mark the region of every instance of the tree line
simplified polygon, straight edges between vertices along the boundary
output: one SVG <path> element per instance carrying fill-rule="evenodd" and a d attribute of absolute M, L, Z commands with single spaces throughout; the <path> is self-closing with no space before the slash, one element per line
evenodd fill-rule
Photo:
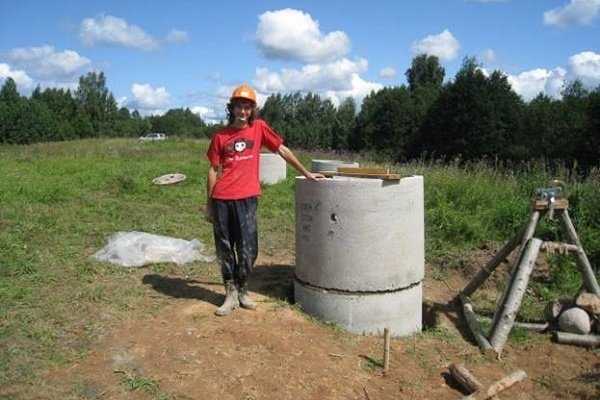
<path fill-rule="evenodd" d="M 367 152 L 377 156 L 398 161 L 424 157 L 440 159 L 455 158 L 466 160 L 489 158 L 512 161 L 540 159 L 563 163 L 576 161 L 580 166 L 598 165 L 600 153 L 600 88 L 587 91 L 579 81 L 570 82 L 563 89 L 562 98 L 557 99 L 541 94 L 527 103 L 512 89 L 506 75 L 499 71 L 486 74 L 474 58 L 466 58 L 454 78 L 444 83 L 445 71 L 435 56 L 421 55 L 414 58 L 406 72 L 407 84 L 383 88 L 366 96 L 359 108 L 352 98 L 345 99 L 336 107 L 333 102 L 314 93 L 274 94 L 268 97 L 259 114 L 284 136 L 288 145 L 308 149 Z M 13 80 L 8 77 L 0 90 L 0 142 L 21 144 L 91 137 L 136 137 L 149 132 L 162 132 L 171 135 L 208 137 L 223 125 L 209 125 L 187 108 L 172 109 L 160 116 L 142 116 L 137 112 L 118 106 L 112 94 L 107 88 L 105 74 L 93 72 L 79 78 L 79 86 L 74 91 L 52 88 L 34 90 L 30 97 L 20 96 Z"/>
<path fill-rule="evenodd" d="M 137 137 L 150 132 L 166 132 L 173 135 L 204 137 L 208 135 L 212 129 L 202 119 L 187 108 L 170 109 L 164 115 L 142 117 L 136 109 L 132 112 L 126 107 L 119 107 L 113 95 L 106 86 L 106 78 L 103 72 L 92 72 L 80 77 L 77 89 L 72 92 L 68 89 L 48 88 L 42 90 L 38 85 L 29 97 L 21 96 L 13 79 L 8 77 L 0 90 L 0 143 L 25 144 L 48 141 L 57 141 L 84 138 L 107 137 Z"/>
<path fill-rule="evenodd" d="M 359 111 L 352 99 L 345 100 L 336 109 L 330 99 L 321 99 L 317 94 L 274 94 L 267 99 L 261 111 L 262 116 L 284 136 L 289 145 L 311 149 L 360 151 L 398 161 L 426 157 L 438 159 L 458 158 L 465 160 L 488 158 L 510 161 L 544 159 L 554 164 L 575 162 L 584 167 L 598 165 L 600 154 L 600 87 L 592 91 L 587 91 L 579 81 L 570 82 L 563 88 L 562 99 L 556 99 L 540 94 L 527 104 L 512 88 L 506 76 L 500 70 L 487 75 L 474 58 L 466 58 L 453 80 L 444 83 L 445 71 L 435 56 L 420 55 L 414 58 L 406 73 L 407 85 L 384 88 L 365 97 Z"/>

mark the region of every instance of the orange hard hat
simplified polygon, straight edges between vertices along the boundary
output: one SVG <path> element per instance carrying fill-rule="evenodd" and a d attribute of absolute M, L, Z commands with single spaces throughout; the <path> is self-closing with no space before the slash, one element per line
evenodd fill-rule
<path fill-rule="evenodd" d="M 244 99 L 249 100 L 256 104 L 256 95 L 255 91 L 247 84 L 245 83 L 235 88 L 231 96 L 231 100 L 238 99 Z"/>

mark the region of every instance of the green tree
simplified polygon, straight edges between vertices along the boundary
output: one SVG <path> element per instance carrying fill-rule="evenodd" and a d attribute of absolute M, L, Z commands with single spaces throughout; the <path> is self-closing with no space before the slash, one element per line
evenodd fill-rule
<path fill-rule="evenodd" d="M 356 128 L 351 141 L 351 148 L 355 150 L 365 149 L 377 152 L 379 156 L 390 157 L 400 160 L 406 158 L 409 144 L 417 131 L 418 127 L 412 117 L 414 115 L 413 104 L 410 92 L 406 86 L 385 88 L 377 92 L 372 93 L 363 100 L 362 108 L 357 117 Z"/>
<path fill-rule="evenodd" d="M 23 130 L 23 126 L 27 105 L 27 99 L 20 96 L 17 90 L 17 86 L 14 80 L 9 77 L 5 81 L 0 90 L 0 142 L 9 143 L 22 143 L 28 140 Z"/>
<path fill-rule="evenodd" d="M 109 135 L 114 127 L 118 109 L 115 99 L 106 86 L 106 79 L 103 72 L 91 72 L 80 78 L 78 87 L 75 93 L 75 97 L 79 107 L 87 116 L 93 128 L 93 135 L 98 136 L 102 134 Z"/>
<path fill-rule="evenodd" d="M 353 98 L 349 97 L 342 102 L 337 109 L 335 117 L 336 122 L 333 133 L 332 138 L 331 148 L 335 150 L 348 149 L 350 139 L 355 129 L 356 123 L 356 104 Z"/>
<path fill-rule="evenodd" d="M 410 90 L 413 91 L 422 86 L 428 86 L 441 88 L 445 74 L 444 68 L 440 65 L 438 57 L 430 55 L 422 54 L 415 57 L 412 61 L 411 66 L 405 73 L 409 86 Z"/>
<path fill-rule="evenodd" d="M 520 133 L 524 106 L 522 100 L 512 89 L 505 75 L 497 70 L 486 78 L 474 58 L 465 58 L 462 66 L 456 75 L 455 80 L 443 88 L 438 99 L 431 108 L 422 127 L 421 142 L 422 150 L 434 155 L 451 157 L 459 155 L 466 159 L 475 159 L 485 156 L 498 157 L 502 159 L 523 157 L 523 149 L 517 142 Z"/>

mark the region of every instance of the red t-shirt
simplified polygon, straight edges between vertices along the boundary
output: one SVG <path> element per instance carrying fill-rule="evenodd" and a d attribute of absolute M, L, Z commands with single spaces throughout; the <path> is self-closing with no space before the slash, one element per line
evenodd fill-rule
<path fill-rule="evenodd" d="M 212 166 L 222 165 L 222 174 L 218 179 L 212 193 L 212 198 L 224 200 L 236 200 L 260 195 L 259 170 L 259 153 L 263 145 L 273 152 L 277 151 L 283 140 L 264 120 L 255 120 L 251 126 L 243 129 L 228 127 L 216 133 L 213 137 L 207 152 L 207 156 Z"/>

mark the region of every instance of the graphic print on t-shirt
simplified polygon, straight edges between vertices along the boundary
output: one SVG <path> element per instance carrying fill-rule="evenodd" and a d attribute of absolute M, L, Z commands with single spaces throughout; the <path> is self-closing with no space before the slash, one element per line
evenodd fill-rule
<path fill-rule="evenodd" d="M 239 138 L 232 142 L 229 142 L 225 147 L 225 151 L 226 155 L 232 155 L 233 152 L 242 153 L 247 149 L 249 150 L 253 148 L 254 141 L 249 139 Z"/>

